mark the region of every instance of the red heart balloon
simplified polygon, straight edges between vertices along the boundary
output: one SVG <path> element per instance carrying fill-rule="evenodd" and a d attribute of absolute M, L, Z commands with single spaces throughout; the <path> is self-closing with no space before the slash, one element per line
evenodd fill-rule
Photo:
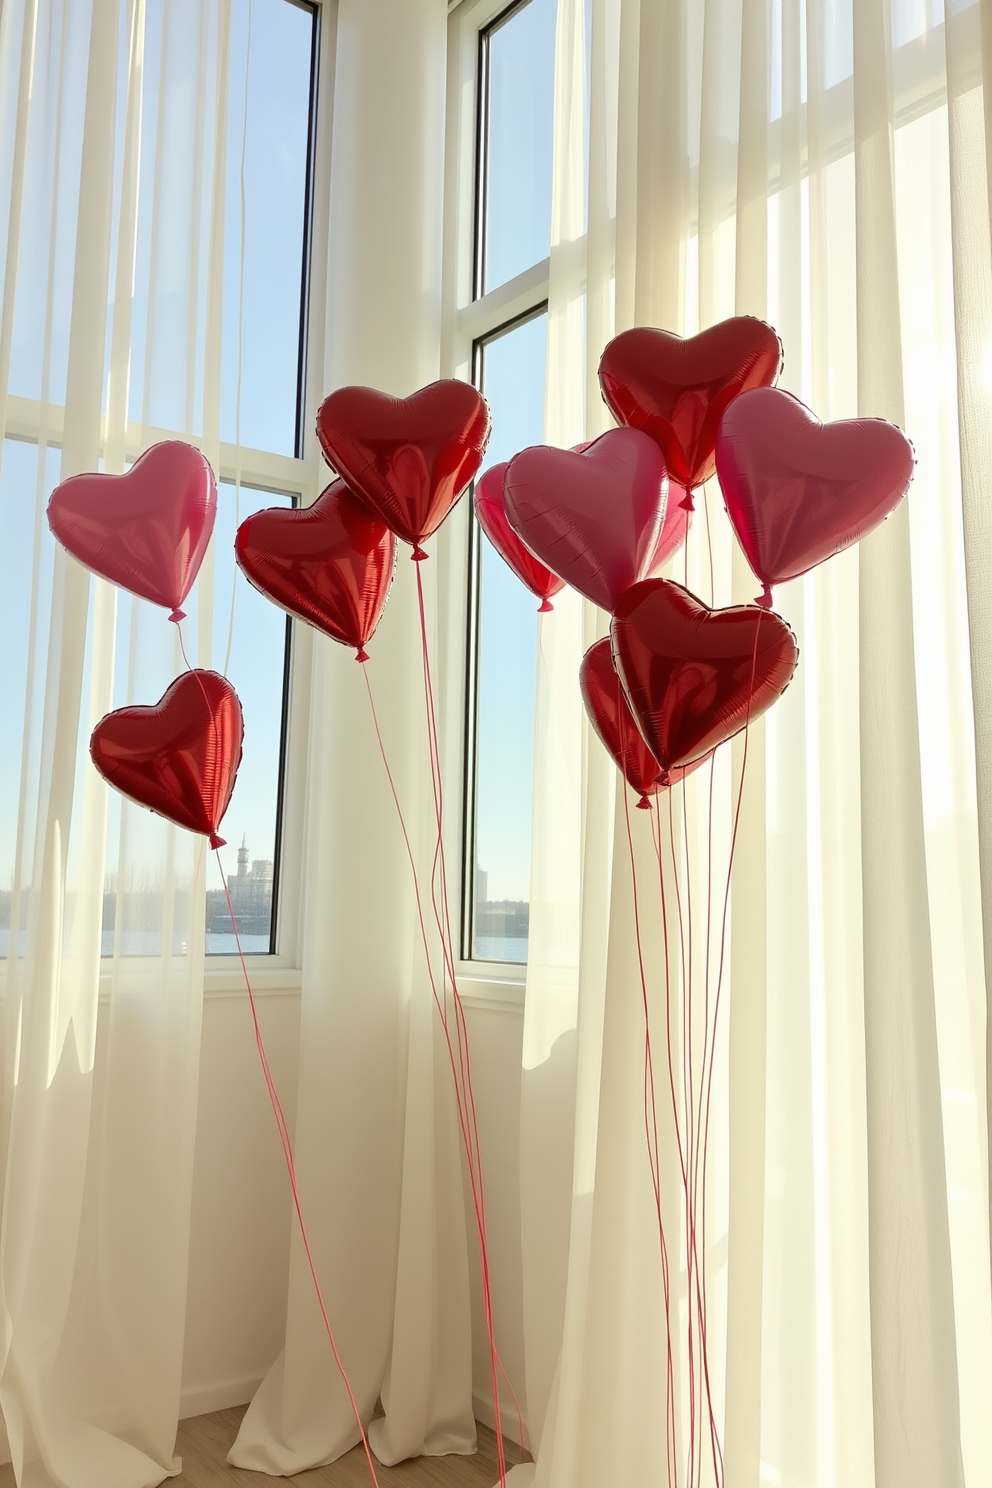
<path fill-rule="evenodd" d="M 748 563 L 765 588 L 758 604 L 771 605 L 771 586 L 798 576 L 862 538 L 885 519 L 904 497 L 913 476 L 915 460 L 912 444 L 896 426 L 881 419 L 861 419 L 822 424 L 808 408 L 787 392 L 763 387 L 746 393 L 730 405 L 722 420 L 716 448 L 717 469 L 726 509 Z"/>
<path fill-rule="evenodd" d="M 629 706 L 613 662 L 610 638 L 605 636 L 587 650 L 580 665 L 579 678 L 581 692 L 590 723 L 632 788 L 641 795 L 637 809 L 650 809 L 650 798 L 660 790 L 661 767 L 643 740 Z M 670 771 L 669 784 L 673 784 L 699 767 L 708 755 L 683 768 Z"/>
<path fill-rule="evenodd" d="M 235 542 L 236 560 L 252 585 L 275 603 L 340 642 L 356 648 L 358 661 L 367 661 L 365 647 L 376 628 L 389 593 L 396 562 L 396 536 L 353 495 L 342 480 L 329 485 L 311 506 L 303 509 L 267 508 L 248 517 L 239 527 Z"/>
<path fill-rule="evenodd" d="M 504 475 L 504 504 L 509 525 L 543 564 L 597 605 L 612 612 L 623 593 L 647 574 L 654 559 L 666 509 L 668 485 L 664 460 L 652 439 L 633 429 L 613 429 L 579 452 L 536 445 L 514 456 Z"/>
<path fill-rule="evenodd" d="M 55 537 L 71 554 L 92 571 L 135 594 L 171 610 L 170 619 L 183 619 L 180 607 L 195 581 L 213 530 L 217 498 L 216 480 L 208 461 L 199 451 L 182 441 L 169 440 L 146 449 L 129 471 L 119 476 L 91 473 L 73 476 L 55 488 L 47 505 L 48 522 Z"/>
<path fill-rule="evenodd" d="M 553 607 L 549 600 L 564 587 L 564 581 L 539 562 L 524 545 L 508 523 L 504 506 L 503 485 L 504 475 L 509 462 L 501 462 L 488 469 L 476 484 L 474 492 L 474 506 L 479 525 L 493 546 L 517 577 L 542 601 L 538 612 L 552 611 Z"/>
<path fill-rule="evenodd" d="M 686 493 L 684 488 L 669 479 L 669 491 L 665 517 L 659 534 L 654 553 L 648 566 L 646 577 L 656 576 L 661 568 L 685 544 L 693 512 L 683 504 Z"/>
<path fill-rule="evenodd" d="M 421 544 L 436 530 L 478 471 L 488 442 L 490 427 L 488 405 L 472 385 L 452 379 L 434 382 L 406 398 L 396 398 L 367 387 L 348 386 L 335 391 L 322 403 L 317 416 L 317 435 L 328 462 L 379 518 L 405 541 L 413 545 L 416 560 L 425 556 Z"/>
<path fill-rule="evenodd" d="M 91 736 L 90 751 L 93 763 L 109 783 L 129 798 L 189 830 L 209 836 L 211 848 L 224 845 L 217 832 L 231 797 L 242 753 L 243 717 L 240 702 L 230 681 L 213 671 L 199 669 L 183 674 L 170 685 L 157 705 L 125 707 L 111 712 L 98 723 Z"/>
<path fill-rule="evenodd" d="M 765 712 L 789 684 L 799 657 L 794 633 L 779 616 L 751 605 L 712 610 L 683 587 L 662 579 L 650 579 L 630 589 L 619 605 L 611 627 L 613 658 L 643 738 L 666 773 L 700 758 Z"/>
<path fill-rule="evenodd" d="M 621 424 L 646 431 L 662 448 L 671 478 L 691 492 L 713 474 L 715 442 L 721 417 L 731 400 L 747 389 L 772 383 L 781 367 L 782 350 L 775 330 L 751 316 L 733 317 L 687 339 L 655 328 L 633 328 L 615 337 L 604 350 L 599 367 L 600 388 L 608 407 Z"/>

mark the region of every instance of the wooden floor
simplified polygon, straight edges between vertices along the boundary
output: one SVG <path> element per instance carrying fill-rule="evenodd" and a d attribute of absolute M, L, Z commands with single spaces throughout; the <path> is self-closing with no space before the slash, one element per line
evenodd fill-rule
<path fill-rule="evenodd" d="M 183 1474 L 165 1482 L 185 1488 L 263 1488 L 276 1482 L 308 1485 L 312 1488 L 372 1488 L 363 1448 L 357 1447 L 334 1463 L 279 1480 L 267 1475 L 230 1466 L 225 1459 L 246 1408 L 241 1406 L 179 1422 L 176 1451 L 183 1461 Z M 492 1488 L 497 1480 L 495 1433 L 478 1425 L 478 1452 L 472 1456 L 451 1456 L 414 1458 L 391 1469 L 375 1463 L 380 1488 Z M 525 1459 L 517 1444 L 505 1439 L 507 1466 Z M 12 1466 L 0 1467 L 0 1488 L 14 1488 L 15 1481 Z"/>

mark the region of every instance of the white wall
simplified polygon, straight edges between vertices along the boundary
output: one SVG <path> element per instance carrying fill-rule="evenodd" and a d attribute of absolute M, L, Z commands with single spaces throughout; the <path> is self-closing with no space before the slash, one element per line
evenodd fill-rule
<path fill-rule="evenodd" d="M 204 998 L 198 1117 L 194 1167 L 182 1415 L 194 1415 L 247 1401 L 282 1346 L 292 1214 L 282 1155 L 259 1064 L 246 995 L 232 988 L 207 992 Z M 497 1340 L 504 1364 L 524 1405 L 524 1388 L 519 1225 L 519 1108 L 522 1006 L 465 1003 L 486 1188 L 487 1224 Z M 261 984 L 255 995 L 270 1065 L 291 1126 L 295 1115 L 300 1005 L 298 988 Z M 475 1408 L 478 1419 L 492 1424 L 489 1354 L 482 1307 L 474 1215 L 466 1182 L 466 1215 L 473 1265 L 473 1361 Z M 504 1434 L 516 1437 L 515 1411 L 505 1387 L 501 1394 Z"/>

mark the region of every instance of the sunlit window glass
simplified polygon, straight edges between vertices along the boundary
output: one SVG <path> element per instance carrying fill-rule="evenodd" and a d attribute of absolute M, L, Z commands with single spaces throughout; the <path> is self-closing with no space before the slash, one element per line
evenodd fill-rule
<path fill-rule="evenodd" d="M 239 346 L 240 341 L 240 442 L 252 447 L 289 455 L 295 454 L 303 256 L 307 199 L 308 139 L 314 11 L 291 0 L 253 0 L 231 8 L 231 87 L 228 120 L 224 263 L 224 302 L 221 393 L 221 438 L 234 443 L 238 432 Z M 244 195 L 244 261 L 241 266 L 242 166 Z"/>
<path fill-rule="evenodd" d="M 234 795 L 222 828 L 227 845 L 220 852 L 244 950 L 269 952 L 273 934 L 280 802 L 283 700 L 276 687 L 288 662 L 288 617 L 234 571 L 235 504 L 233 488 L 221 486 L 218 523 L 217 597 L 214 608 L 214 654 L 223 662 L 231 652 L 225 671 L 241 698 L 245 724 L 245 750 Z M 236 947 L 214 855 L 210 856 L 207 878 L 207 953 L 233 954 Z M 288 497 L 241 489 L 238 515 L 240 520 L 265 507 L 292 505 Z M 233 596 L 233 625 L 228 607 Z"/>
<path fill-rule="evenodd" d="M 483 960 L 520 963 L 527 960 L 538 601 L 518 580 L 488 542 L 482 538 L 479 565 L 474 822 L 472 872 L 471 956 Z M 493 437 L 487 455 L 487 466 L 506 460 L 522 448 L 541 441 L 542 431 L 547 319 L 544 311 L 488 340 L 481 349 L 481 381 L 493 416 Z"/>

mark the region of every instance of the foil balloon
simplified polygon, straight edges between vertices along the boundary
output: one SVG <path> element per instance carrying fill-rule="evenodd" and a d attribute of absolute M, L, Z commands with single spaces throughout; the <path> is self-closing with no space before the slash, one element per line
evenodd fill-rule
<path fill-rule="evenodd" d="M 243 718 L 240 702 L 230 681 L 213 671 L 196 669 L 182 675 L 170 685 L 157 705 L 123 707 L 105 716 L 94 729 L 90 743 L 91 758 L 98 771 L 122 794 L 182 827 L 208 837 L 212 848 L 225 845 L 217 833 L 230 800 L 242 754 Z"/>
<path fill-rule="evenodd" d="M 375 631 L 388 596 L 396 563 L 396 536 L 355 497 L 341 479 L 328 486 L 311 506 L 303 509 L 270 508 L 255 513 L 240 524 L 235 541 L 236 561 L 253 586 L 289 613 L 309 623 L 342 644 L 356 648 L 358 661 L 367 661 L 366 645 Z"/>
<path fill-rule="evenodd" d="M 488 469 L 474 486 L 474 507 L 480 527 L 495 549 L 514 573 L 540 601 L 539 613 L 553 610 L 551 600 L 564 586 L 564 581 L 554 574 L 527 549 L 508 523 L 504 506 L 503 479 L 509 462 L 501 462 Z"/>
<path fill-rule="evenodd" d="M 642 738 L 628 703 L 613 662 L 610 638 L 605 636 L 587 650 L 580 665 L 579 676 L 581 694 L 591 725 L 632 788 L 641 796 L 637 809 L 651 809 L 651 799 L 661 788 L 661 767 Z M 682 769 L 670 771 L 669 784 L 674 784 L 705 761 L 700 759 Z"/>
<path fill-rule="evenodd" d="M 490 435 L 489 406 L 474 387 L 458 380 L 443 380 L 430 384 L 406 398 L 396 398 L 367 387 L 349 386 L 332 393 L 322 404 L 317 414 L 317 434 L 327 461 L 377 517 L 402 539 L 413 546 L 415 559 L 426 557 L 421 544 L 437 529 L 478 471 Z"/>
<path fill-rule="evenodd" d="M 623 593 L 647 574 L 655 555 L 666 512 L 668 484 L 664 461 L 657 446 L 648 436 L 631 429 L 613 429 L 591 443 L 581 453 L 544 446 L 527 448 L 512 459 L 504 475 L 504 500 L 508 522 L 530 551 L 547 567 L 598 606 L 612 612 Z"/>
<path fill-rule="evenodd" d="M 757 603 L 770 607 L 772 586 L 795 578 L 864 537 L 893 511 L 906 494 L 915 468 L 913 447 L 897 426 L 880 419 L 858 419 L 822 424 L 808 408 L 787 392 L 763 387 L 746 393 L 730 405 L 722 420 L 716 448 L 717 470 L 726 510 L 750 567 L 765 588 Z"/>
<path fill-rule="evenodd" d="M 799 657 L 792 629 L 777 615 L 751 605 L 712 610 L 683 587 L 662 579 L 650 579 L 631 588 L 619 605 L 611 627 L 612 655 L 630 706 L 644 740 L 662 768 L 662 784 L 668 784 L 673 770 L 696 761 L 754 721 L 780 696 L 792 678 Z"/>
<path fill-rule="evenodd" d="M 692 516 L 691 504 L 686 504 L 686 489 L 669 477 L 667 502 L 664 520 L 661 527 L 653 556 L 648 566 L 646 576 L 656 576 L 665 564 L 685 544 Z M 594 441 L 590 440 L 572 446 L 573 452 L 582 454 Z"/>
<path fill-rule="evenodd" d="M 170 440 L 149 447 L 126 473 L 119 475 L 88 473 L 73 476 L 55 488 L 48 503 L 48 523 L 55 537 L 76 559 L 93 572 L 140 597 L 169 608 L 172 621 L 184 618 L 181 606 L 195 581 L 213 531 L 217 498 L 216 480 L 207 459 L 197 450 L 182 441 Z"/>
<path fill-rule="evenodd" d="M 633 328 L 615 337 L 603 351 L 598 375 L 605 402 L 620 424 L 646 431 L 661 447 L 671 478 L 687 489 L 686 503 L 692 507 L 691 492 L 713 474 L 715 444 L 720 421 L 731 400 L 750 388 L 771 384 L 779 372 L 783 352 L 776 331 L 758 319 L 745 316 L 728 319 L 692 337 L 682 338 L 657 328 Z"/>
<path fill-rule="evenodd" d="M 667 507 L 654 552 L 647 569 L 647 577 L 657 576 L 662 568 L 685 544 L 693 513 L 684 503 L 686 492 L 683 488 L 670 480 Z"/>

